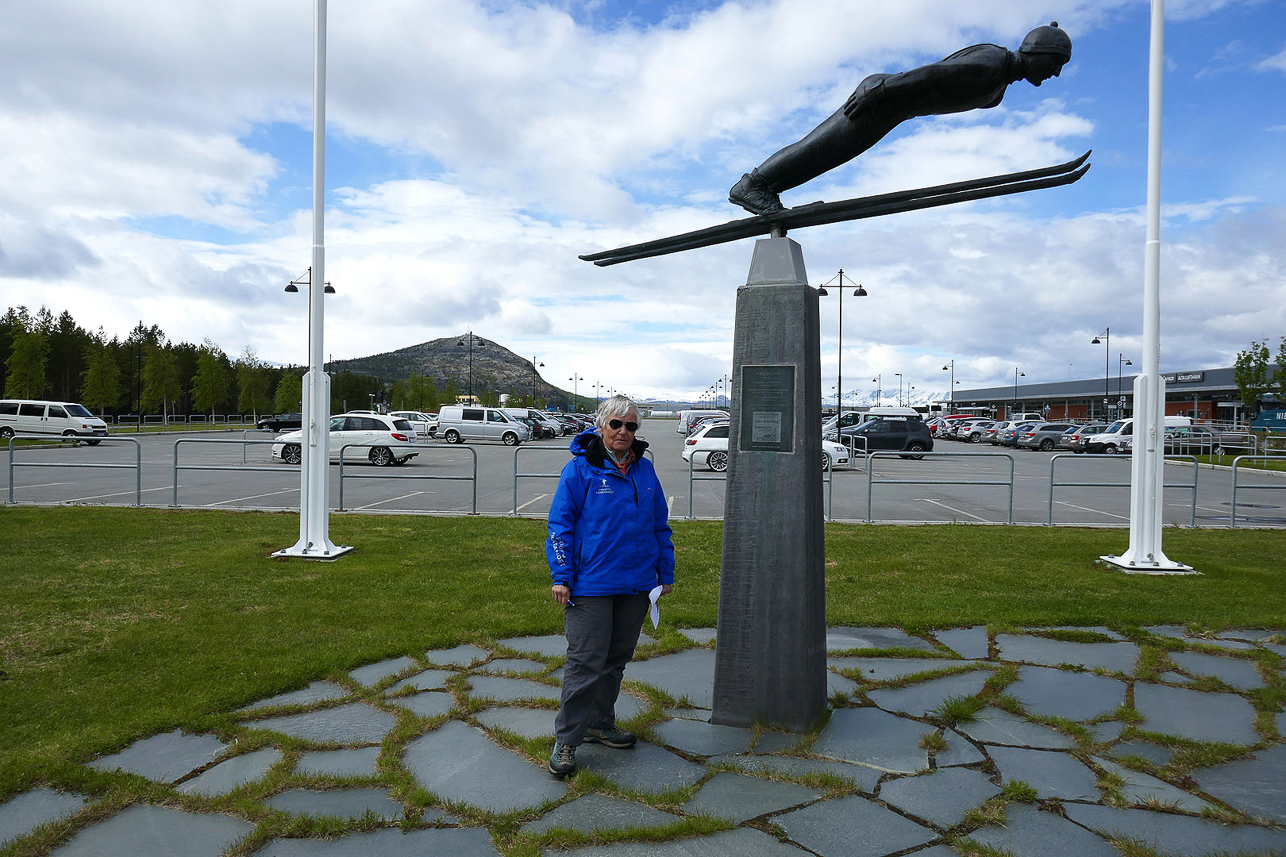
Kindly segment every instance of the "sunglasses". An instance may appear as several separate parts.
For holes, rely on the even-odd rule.
[[[629,432],[633,433],[636,432],[639,426],[638,422],[624,422],[618,419],[613,419],[608,421],[608,427],[613,430],[619,430],[623,425]]]

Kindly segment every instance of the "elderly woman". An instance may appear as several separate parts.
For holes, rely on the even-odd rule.
[[[550,512],[546,550],[551,573],[553,598],[564,608],[564,624],[568,645],[560,708],[555,724],[556,740],[548,768],[557,777],[574,772],[576,747],[587,740],[615,748],[633,747],[635,736],[616,727],[614,711],[624,668],[632,657],[649,604],[649,592],[659,585],[663,595],[671,590],[675,562],[666,502],[652,463],[642,455],[648,444],[637,438],[639,410],[629,398],[616,394],[602,403],[596,413],[596,427],[575,437],[570,446],[573,458],[563,469]]]

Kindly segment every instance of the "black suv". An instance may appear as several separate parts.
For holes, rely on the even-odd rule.
[[[853,446],[858,452],[893,451],[912,453],[932,452],[934,443],[930,429],[919,419],[911,417],[882,417],[869,420],[861,425],[845,428],[841,432],[840,442]],[[924,456],[920,454],[909,454],[901,457],[919,460]],[[849,442],[850,436],[856,442]]]
[[[268,431],[279,432],[286,430],[296,430],[302,428],[302,413],[285,413],[275,416],[270,416],[260,419],[256,424],[259,429]]]

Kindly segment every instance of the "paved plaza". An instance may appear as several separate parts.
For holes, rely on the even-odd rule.
[[[955,854],[1064,855],[1286,855],[1286,716],[1281,709],[1283,635],[1269,631],[1230,631],[1200,638],[1168,625],[1126,637],[1109,629],[1036,629],[991,635],[981,626],[914,636],[894,628],[830,628],[828,638],[832,712],[820,731],[803,735],[711,725],[714,630],[683,629],[684,649],[644,639],[618,707],[618,719],[646,738],[630,751],[585,744],[578,753],[579,773],[564,781],[546,772],[565,643],[560,636],[508,639],[368,664],[335,681],[320,680],[232,712],[234,725],[216,735],[170,731],[145,738],[87,765],[124,785],[150,781],[149,800],[107,807],[108,798],[38,786],[0,804],[0,850],[54,839],[50,855],[323,857],[429,855],[567,854],[582,857],[944,857]]]

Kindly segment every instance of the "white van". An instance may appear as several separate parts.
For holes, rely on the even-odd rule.
[[[690,409],[680,411],[677,430],[679,434],[687,435],[695,423],[708,417],[728,417],[728,412],[724,410],[706,409]]]
[[[873,419],[884,417],[903,417],[922,418],[922,414],[913,408],[901,406],[876,406],[863,411],[846,411],[829,419],[823,423],[823,435],[830,433],[835,433],[840,429],[863,424]]]
[[[89,445],[97,445],[108,433],[106,423],[91,413],[87,408],[77,403],[12,399],[0,401],[0,440],[7,440],[15,435],[34,434],[44,434],[68,437],[86,437]]]
[[[1126,439],[1132,437],[1134,418],[1127,418],[1111,423],[1104,432],[1086,437],[1081,440],[1086,452],[1093,454],[1116,454],[1122,450],[1122,442]],[[1191,425],[1191,418],[1186,416],[1165,416],[1164,421],[1164,429]]]
[[[446,405],[439,410],[438,434],[449,443],[461,443],[467,440],[499,440],[510,447],[530,439],[530,431],[527,425],[508,415],[500,408],[466,405]]]

